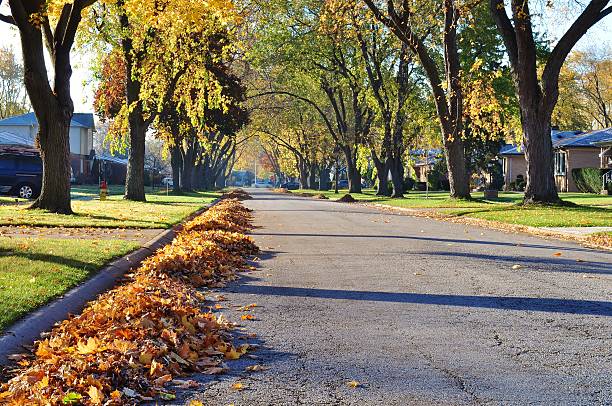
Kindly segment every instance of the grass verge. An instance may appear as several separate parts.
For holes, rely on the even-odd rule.
[[[30,239],[0,238],[0,330],[4,330],[7,326],[27,313],[45,304],[83,281],[114,258],[122,256],[138,248],[139,243],[116,240]]]
[[[73,198],[72,207],[75,214],[71,215],[60,215],[40,210],[28,210],[29,203],[5,199],[0,202],[0,225],[15,225],[42,226],[126,228],[168,228],[178,223],[187,216],[208,204],[218,197],[220,193],[197,192],[180,195],[167,195],[163,192],[151,193],[147,194],[147,202],[133,202],[123,200],[119,189],[115,187],[106,201],[97,200],[97,189],[90,187],[73,188]]]
[[[450,199],[447,192],[410,192],[401,199],[394,199],[376,196],[374,190],[366,190],[360,194],[352,194],[352,197],[359,201],[386,205],[394,207],[429,210],[434,213],[450,216],[474,218],[535,227],[569,227],[612,226],[612,197],[593,194],[569,193],[563,193],[559,196],[564,200],[578,206],[519,206],[524,196],[520,193],[510,192],[503,192],[499,194],[499,198],[494,200],[485,200],[482,192],[472,194],[473,200],[460,200]],[[349,191],[343,190],[337,195],[332,191],[323,191],[308,190],[295,192],[313,196],[319,194],[332,199],[337,199]]]
[[[245,259],[259,251],[250,237],[241,233],[251,229],[251,214],[235,200],[225,200],[187,223],[171,244],[158,251],[130,275],[127,281],[89,303],[80,315],[62,322],[44,339],[37,342],[32,356],[19,356],[18,367],[10,372],[14,377],[0,387],[0,403],[19,404],[58,404],[119,405],[176,400],[176,390],[199,387],[197,382],[184,380],[185,373],[197,371],[212,375],[228,371],[224,360],[235,360],[256,348],[246,343],[235,347],[229,331],[233,326],[223,317],[203,308],[206,291],[197,290],[220,286],[237,278],[237,272],[251,269]],[[241,320],[254,320],[251,304]],[[217,303],[216,309],[225,307]]]

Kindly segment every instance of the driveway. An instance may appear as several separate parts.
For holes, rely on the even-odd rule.
[[[258,271],[246,275],[223,294],[235,305],[257,304],[254,321],[241,321],[245,332],[256,333],[262,347],[256,353],[259,359],[242,359],[229,365],[233,372],[205,384],[195,398],[208,405],[253,405],[334,404],[385,405],[550,404],[559,405],[612,404],[612,253],[589,250],[575,244],[390,213],[362,206],[314,200],[252,189],[254,199],[245,203],[255,211],[257,229],[252,233],[263,252]],[[244,372],[244,365],[262,364],[269,368],[262,372]],[[229,311],[231,320],[240,320],[238,311]],[[231,386],[242,382],[243,391]]]

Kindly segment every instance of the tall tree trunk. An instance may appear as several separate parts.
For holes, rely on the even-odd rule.
[[[193,183],[192,183],[194,171],[195,163],[195,149],[196,147],[193,140],[188,140],[186,148],[182,156],[183,160],[182,170],[181,175],[182,184],[181,185],[181,190],[184,192],[193,192]]]
[[[130,144],[124,199],[135,201],[146,201],[144,184],[145,172],[144,166],[145,156],[146,123],[142,119],[142,109],[136,108],[129,114],[129,122],[130,132],[129,136]]]
[[[317,165],[316,164],[313,164],[309,165],[309,175],[308,177],[309,189],[314,189],[312,190],[318,189],[316,182],[317,169]]]
[[[402,198],[404,191],[404,170],[403,163],[401,157],[395,156],[390,160],[389,165],[393,186],[393,192],[391,196],[393,198]]]
[[[450,189],[450,198],[470,198],[470,192],[468,174],[466,163],[464,147],[463,141],[457,136],[450,140],[446,139],[444,145],[444,149],[446,157]]]
[[[356,153],[351,146],[343,146],[341,148],[345,154],[345,158],[347,162],[347,173],[349,185],[349,193],[362,193],[361,180],[361,175],[358,169],[356,161],[357,160]]]
[[[390,196],[389,190],[388,179],[389,169],[388,160],[381,161],[378,156],[374,150],[371,150],[372,159],[377,171],[377,179],[378,183],[376,196]]]
[[[324,165],[320,165],[319,168],[319,190],[322,191],[326,191],[330,189],[330,169]]]
[[[47,210],[54,213],[71,214],[70,181],[70,164],[69,133],[70,119],[66,120],[66,114],[51,111],[46,114],[40,114],[38,121],[40,126],[37,138],[43,162],[43,174],[41,194],[31,207]]]
[[[126,99],[127,105],[131,107],[128,117],[129,127],[129,142],[130,140],[127,172],[124,199],[135,201],[146,201],[144,185],[144,181],[145,141],[148,124],[143,117],[143,107],[140,99],[141,83],[134,75],[137,66],[139,62],[138,57],[134,55],[134,51],[132,39],[129,36],[122,39],[122,49],[126,64]],[[122,29],[129,33],[130,27],[130,22],[127,14],[123,11],[118,18]]]
[[[547,121],[542,115],[536,113],[535,115],[527,114],[523,114],[522,125],[524,134],[525,152],[527,163],[527,183],[525,191],[524,202],[529,204],[539,202],[556,203],[560,201],[554,177],[554,157],[551,136],[550,117]]]
[[[181,182],[182,160],[181,147],[178,145],[173,145],[170,149],[171,166],[172,170],[173,186],[173,192],[180,193],[181,189]]]
[[[307,189],[308,187],[308,169],[307,165],[305,161],[302,157],[298,156],[297,159],[297,166],[299,177],[300,185],[300,189]]]

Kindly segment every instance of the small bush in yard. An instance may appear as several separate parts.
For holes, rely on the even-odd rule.
[[[601,169],[597,168],[576,168],[572,170],[572,177],[579,191],[585,193],[600,193],[602,186],[602,173]]]
[[[174,399],[173,388],[184,386],[186,381],[177,378],[194,371],[210,374],[223,373],[227,368],[222,362],[226,359],[236,359],[248,351],[248,343],[236,348],[233,344],[229,332],[231,325],[221,317],[202,310],[204,295],[195,288],[203,286],[216,287],[236,278],[236,272],[247,268],[246,257],[259,251],[252,240],[241,233],[249,229],[251,214],[236,200],[224,200],[187,224],[171,244],[159,250],[138,268],[126,283],[102,295],[88,305],[80,315],[64,321],[45,339],[36,343],[33,357],[21,357],[13,377],[1,387],[0,404],[32,405],[63,404],[110,405],[133,404],[156,398],[170,400]]]

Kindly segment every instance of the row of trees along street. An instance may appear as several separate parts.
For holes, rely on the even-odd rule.
[[[0,0],[7,14],[0,14],[0,21],[16,26],[21,37],[24,83],[39,124],[38,142],[44,166],[42,193],[33,206],[59,213],[71,213],[68,129],[74,110],[70,86],[73,53],[77,48],[93,57],[96,82],[95,111],[110,123],[107,137],[112,149],[129,152],[125,199],[144,201],[145,142],[148,131],[163,141],[171,163],[176,192],[219,186],[250,148],[262,149],[278,179],[282,173],[295,173],[303,186],[325,186],[337,159],[343,160],[351,192],[360,192],[365,163],[372,161],[380,195],[403,196],[406,164],[410,150],[438,147],[443,150],[452,198],[470,198],[470,176],[485,161],[482,154],[505,140],[523,141],[528,165],[525,203],[559,203],[553,175],[553,154],[550,133],[552,124],[610,126],[609,54],[569,53],[589,29],[612,11],[608,0],[592,0],[583,5],[564,1],[352,0],[218,0],[210,3],[199,0]],[[547,32],[547,16],[561,11],[572,18],[563,32]]]

